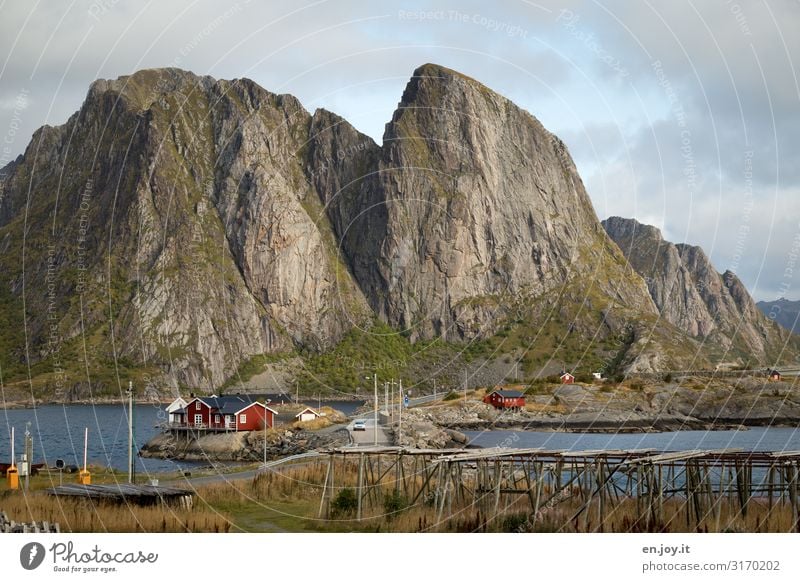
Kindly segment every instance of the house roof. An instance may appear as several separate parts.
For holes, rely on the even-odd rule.
[[[297,415],[296,413],[295,418],[299,418],[302,415],[307,412],[312,412],[315,416],[320,417],[321,415],[320,413],[316,411],[309,407],[307,407],[300,411]]]
[[[568,372],[563,372],[560,377],[562,378],[566,376],[569,376],[574,378],[574,375]]]
[[[202,397],[198,397],[191,400],[184,409],[189,407],[192,403],[199,400],[217,413],[222,414],[236,414],[242,410],[256,404],[260,405],[274,414],[278,413],[264,404],[256,400],[255,395],[240,394],[236,395]]]
[[[167,406],[166,411],[171,413],[179,410],[186,407],[187,403],[182,397],[178,397],[171,403]]]
[[[514,390],[496,390],[492,393],[496,393],[505,398],[517,398],[524,397],[524,394],[522,392]]]

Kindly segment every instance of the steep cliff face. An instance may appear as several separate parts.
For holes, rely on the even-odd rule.
[[[55,369],[63,356],[118,360],[133,366],[155,366],[175,382],[205,389],[219,385],[252,355],[290,349],[296,343],[319,349],[332,346],[368,307],[337,256],[327,220],[319,221],[320,196],[305,175],[304,151],[310,139],[311,115],[291,96],[271,94],[248,80],[226,82],[169,69],[139,72],[130,77],[94,83],[81,110],[61,128],[43,128],[3,184],[2,227],[7,240],[3,262],[9,274],[8,289],[18,297],[24,293],[29,307],[34,362],[51,359]],[[93,354],[58,354],[78,338],[88,338]],[[35,227],[24,237],[21,221]],[[349,299],[347,312],[340,307],[343,295]],[[52,284],[52,298],[41,292]]]
[[[563,143],[529,114],[474,80],[440,66],[426,65],[416,70],[386,131],[377,172],[361,184],[359,211],[342,240],[357,279],[376,312],[392,325],[407,331],[412,338],[444,337],[453,341],[491,335],[515,307],[557,290],[601,267],[604,272],[598,283],[598,293],[631,309],[655,312],[640,279],[630,276],[624,261],[600,227],[579,175]]]
[[[783,352],[795,350],[794,340],[760,312],[746,289],[737,276],[729,271],[719,275],[701,248],[683,244],[674,244],[664,240],[659,230],[631,219],[612,217],[602,222],[606,230],[618,245],[632,266],[645,280],[651,295],[663,318],[692,337],[703,339],[708,349],[721,351],[720,357],[732,360],[738,358],[743,361],[770,363]]]

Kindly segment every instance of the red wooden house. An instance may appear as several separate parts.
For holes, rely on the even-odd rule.
[[[483,401],[499,409],[508,409],[519,410],[525,407],[525,397],[523,393],[515,390],[496,390],[484,397]]]
[[[560,377],[562,385],[563,384],[573,384],[575,381],[575,376],[568,372],[564,372]]]
[[[270,408],[266,404],[253,400],[247,395],[233,395],[229,396],[195,397],[188,402],[185,408],[175,413],[175,421],[169,425],[173,428],[181,428],[217,431],[241,431],[262,430],[266,427],[273,428],[275,421],[276,411]]]
[[[769,371],[769,380],[772,381],[779,381],[783,378],[781,374],[778,370],[774,369],[773,369]]]

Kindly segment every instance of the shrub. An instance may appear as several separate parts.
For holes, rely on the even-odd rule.
[[[530,528],[530,524],[528,515],[524,513],[515,513],[517,514],[506,515],[500,524],[500,531],[507,533],[520,533],[528,531]]]
[[[408,507],[408,501],[406,497],[401,494],[399,490],[395,490],[384,497],[383,504],[384,509],[387,519],[392,519],[396,513],[400,512]]]
[[[331,508],[334,516],[344,516],[349,515],[356,511],[358,504],[356,492],[351,488],[343,488],[336,496],[332,502]]]
[[[671,373],[668,373],[664,375],[663,380],[666,383],[672,383],[673,379],[673,377]]]
[[[456,400],[460,398],[459,394],[454,391],[451,390],[444,396],[443,400],[445,401],[449,401]]]

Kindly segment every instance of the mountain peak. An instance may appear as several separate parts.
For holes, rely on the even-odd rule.
[[[438,64],[432,63],[425,63],[414,70],[412,78],[433,78],[446,79],[455,78],[481,84],[476,80],[460,72]]]
[[[172,67],[163,68],[141,69],[129,75],[124,75],[114,79],[99,79],[92,83],[89,90],[89,98],[111,92],[120,95],[140,109],[147,109],[162,93],[181,92],[190,86],[195,87],[199,83],[210,85],[215,81],[209,76],[201,77],[190,71]]]
[[[643,237],[656,241],[664,241],[661,230],[654,226],[641,223],[633,218],[627,218],[616,216],[612,216],[602,221],[602,224],[605,229],[615,240],[624,238]]]

